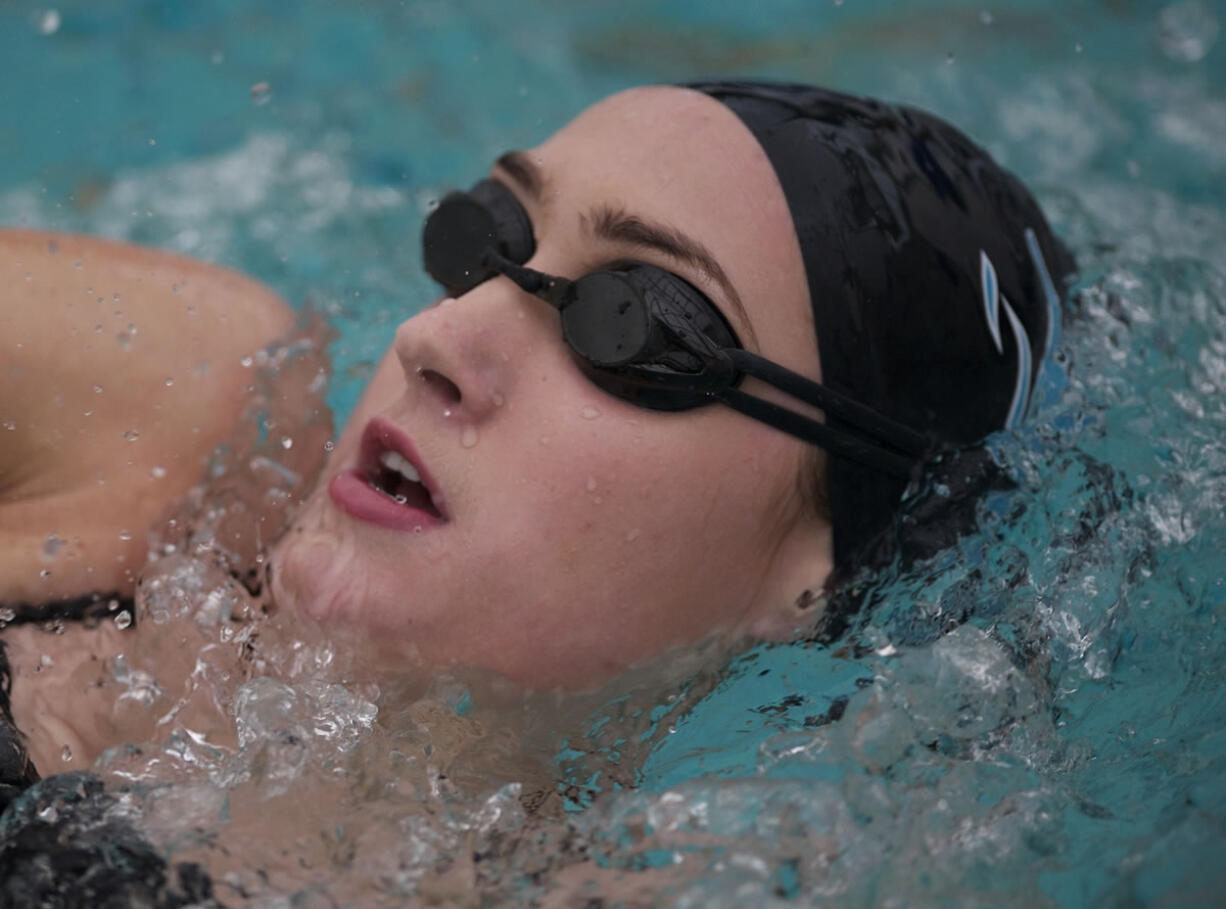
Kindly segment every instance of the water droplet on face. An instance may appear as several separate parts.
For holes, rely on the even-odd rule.
[[[636,528],[631,530],[627,533],[626,538],[627,542],[632,542],[639,538],[641,531]]]
[[[171,377],[167,377],[164,381],[164,385],[167,387],[172,387],[174,384],[174,379]]]
[[[397,502],[397,504],[403,505],[407,504],[407,497],[403,495],[393,495],[393,500]]]
[[[51,576],[51,570],[45,568],[40,571],[40,578],[45,580]]]
[[[95,394],[99,394],[103,393],[103,387],[97,384],[93,385],[93,390]]]
[[[271,97],[271,89],[269,83],[265,82],[260,82],[252,85],[249,91],[252,102],[258,106],[266,105]]]
[[[599,408],[590,405],[584,407],[581,412],[582,417],[587,420],[593,420],[597,418],[601,415]]]
[[[47,538],[43,548],[43,554],[46,559],[54,559],[62,548],[68,545],[66,540],[58,537],[55,533],[50,533]]]
[[[114,624],[118,629],[123,630],[129,627],[132,623],[132,619],[131,615],[126,609],[116,614],[114,618]]]
[[[586,483],[586,487],[587,491],[592,492],[596,491],[598,487],[597,481],[594,476],[589,476]]]
[[[39,660],[40,667],[49,668],[54,666],[54,659],[48,654],[41,654]]]
[[[126,350],[130,349],[131,343],[131,334],[125,331],[117,334],[116,336],[116,340],[121,350]]]
[[[73,761],[73,753],[69,745],[65,744],[61,752],[61,760],[66,763]]]
[[[240,364],[245,368],[250,368],[254,362],[252,356],[245,356],[240,360]]]
[[[72,266],[76,269],[81,269],[83,264],[79,261],[75,261]]]
[[[16,617],[16,611],[9,607],[0,608],[0,625],[12,622]]]
[[[166,474],[165,468],[161,466],[154,466],[151,470],[151,474],[153,478],[158,479],[164,478]]]
[[[330,452],[334,450],[335,446],[334,442],[332,440],[328,440],[323,443],[323,447],[325,451]]]
[[[413,527],[413,531],[415,534],[419,534],[423,532],[423,527],[420,525],[416,525]]]
[[[139,432],[135,430],[128,430],[123,433],[123,437],[125,441],[133,442],[139,439]]]
[[[121,530],[119,533],[119,539],[122,541],[129,541],[132,539],[132,535],[130,531],[126,530]]]
[[[88,417],[92,416],[93,412],[92,408],[91,410],[86,410],[82,412],[83,417]]]
[[[12,421],[6,421],[2,424],[5,431],[15,431],[17,427],[16,423]]]
[[[449,408],[444,409],[442,414],[444,418],[449,418],[453,415],[453,411]]]
[[[494,393],[492,396],[492,401],[495,407],[502,407],[505,403],[505,399],[502,395],[498,393]]]
[[[469,425],[464,427],[461,434],[461,445],[465,448],[471,449],[478,443],[478,434],[477,429],[473,426]]]
[[[293,444],[293,439],[289,436],[281,438],[281,445],[283,449],[288,450],[292,448]]]
[[[550,445],[552,439],[548,436],[540,436],[539,442],[541,445],[546,447]]]
[[[101,324],[97,324],[94,329],[94,333],[102,333],[103,329],[103,327]]]

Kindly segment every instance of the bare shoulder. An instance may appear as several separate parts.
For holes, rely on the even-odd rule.
[[[251,375],[244,358],[292,329],[296,317],[273,290],[236,272],[174,254],[93,237],[0,229],[0,602],[46,600],[92,590],[130,589],[133,570],[143,558],[144,532],[168,501],[197,481],[207,454],[234,429]],[[56,564],[45,564],[49,542]]]

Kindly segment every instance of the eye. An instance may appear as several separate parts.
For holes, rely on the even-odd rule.
[[[522,206],[506,186],[494,180],[481,180],[470,192],[455,192],[448,194],[426,220],[423,230],[423,263],[428,273],[453,295],[458,296],[488,279],[493,273],[482,265],[483,252],[491,247],[501,255],[519,265],[531,258],[536,247],[531,222]]]

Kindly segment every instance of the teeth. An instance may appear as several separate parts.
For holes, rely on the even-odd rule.
[[[421,483],[421,477],[416,468],[401,455],[393,450],[386,450],[380,455],[379,462],[385,468],[397,472],[412,482]]]

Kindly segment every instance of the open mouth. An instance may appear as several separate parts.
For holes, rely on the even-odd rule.
[[[379,492],[389,497],[397,504],[428,513],[438,520],[444,519],[429,490],[423,483],[418,469],[403,455],[394,449],[384,448],[373,465],[362,465],[368,484]]]
[[[356,519],[392,529],[419,532],[447,523],[449,516],[438,487],[425,469],[420,456],[410,438],[395,426],[381,417],[370,420],[363,434],[357,463],[334,476],[328,487],[330,497],[340,509]]]

